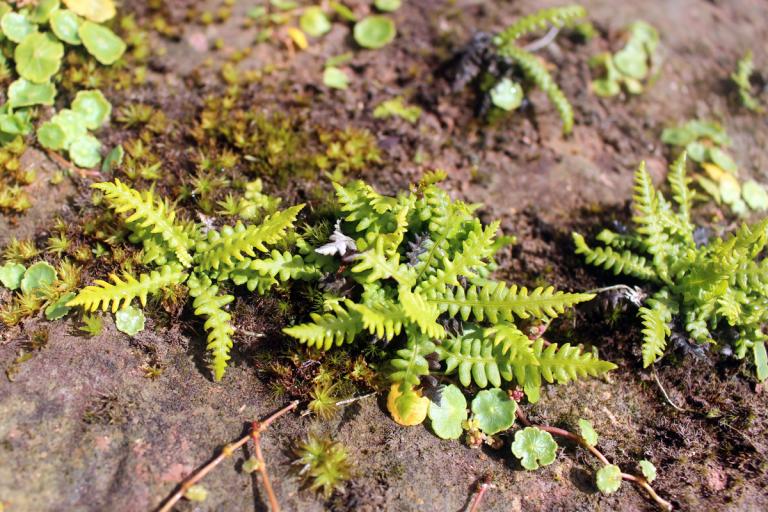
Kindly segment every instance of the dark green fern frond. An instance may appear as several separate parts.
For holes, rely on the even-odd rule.
[[[495,37],[494,41],[499,47],[503,48],[513,42],[520,37],[531,32],[543,29],[550,25],[558,28],[562,28],[570,25],[579,19],[586,17],[586,11],[581,5],[573,5],[542,9],[533,14],[519,19],[502,32]]]
[[[644,280],[653,281],[657,281],[657,277],[654,270],[644,257],[633,254],[630,250],[626,250],[621,253],[616,252],[610,247],[598,247],[594,249],[590,248],[585,241],[582,235],[574,232],[572,235],[576,249],[575,253],[584,255],[587,263],[602,267],[607,270],[611,270],[615,275],[624,274],[630,275]]]
[[[105,312],[111,305],[111,312],[116,312],[122,307],[127,307],[133,299],[138,298],[142,306],[145,306],[149,295],[157,293],[164,289],[184,282],[187,276],[176,264],[162,267],[159,271],[153,271],[147,274],[141,274],[138,279],[126,272],[120,277],[114,274],[110,276],[112,283],[102,280],[96,280],[94,285],[88,286],[79,291],[77,296],[66,304],[70,307],[82,306],[86,311],[95,311],[100,308]]]
[[[534,55],[514,45],[507,45],[500,50],[501,54],[511,59],[520,65],[526,77],[538,86],[546,95],[557,111],[562,121],[562,132],[567,135],[572,131],[574,122],[574,116],[572,106],[562,91],[557,85],[544,64]]]

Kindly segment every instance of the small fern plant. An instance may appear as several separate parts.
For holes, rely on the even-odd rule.
[[[180,221],[172,205],[156,196],[152,190],[138,192],[115,178],[115,182],[95,183],[94,188],[102,191],[109,207],[125,217],[124,222],[130,233],[129,241],[143,246],[143,264],[152,269],[137,276],[127,273],[110,275],[111,281],[97,280],[94,285],[83,288],[67,305],[83,307],[87,311],[111,309],[113,313],[130,306],[135,298],[145,307],[149,296],[178,285],[185,284],[192,298],[195,314],[204,318],[213,375],[216,381],[221,380],[227,367],[234,331],[227,305],[234,300],[234,296],[223,291],[221,283],[228,281],[264,293],[279,281],[314,276],[314,270],[298,256],[273,248],[286,239],[303,204],[265,216],[261,224],[245,225],[240,222],[217,230],[204,225]]]
[[[583,377],[599,375],[615,367],[589,352],[567,343],[559,345],[528,337],[516,324],[518,320],[548,322],[574,304],[592,299],[593,295],[564,293],[547,286],[531,290],[492,279],[494,255],[510,239],[497,237],[498,221],[484,227],[474,213],[477,206],[453,200],[434,183],[443,177],[432,173],[410,191],[393,197],[382,195],[360,180],[345,186],[335,184],[340,211],[337,227],[329,243],[317,249],[316,264],[323,270],[324,312],[312,313],[311,322],[289,327],[283,331],[301,342],[323,350],[360,339],[379,340],[387,344],[390,356],[387,373],[392,384],[388,402],[389,410],[400,424],[411,425],[423,422],[429,402],[425,392],[434,390],[434,375],[457,375],[463,386],[501,387],[505,381],[522,385],[531,401],[537,401],[542,381],[564,383]]]
[[[698,344],[711,345],[728,342],[725,337],[731,337],[738,359],[751,354],[756,367],[757,377],[761,382],[768,377],[768,364],[763,327],[768,320],[768,261],[760,256],[767,243],[768,218],[754,225],[745,225],[725,239],[718,238],[702,245],[697,244],[690,216],[692,194],[686,174],[686,156],[684,152],[670,167],[668,180],[677,209],[654,187],[643,163],[635,173],[634,202],[636,230],[626,235],[604,229],[596,238],[605,245],[593,249],[587,245],[583,236],[577,233],[573,234],[577,254],[583,255],[588,263],[650,283],[656,290],[637,311],[644,327],[642,350],[643,366],[648,367],[663,355],[674,326],[673,320],[679,319],[687,334]]]
[[[543,9],[520,19],[492,38],[482,33],[477,34],[472,42],[458,55],[456,60],[458,67],[454,84],[454,89],[462,87],[475,78],[480,76],[480,88],[484,95],[484,100],[505,111],[512,111],[520,106],[527,91],[534,87],[541,89],[552,103],[557,111],[562,121],[562,130],[564,134],[570,133],[573,127],[574,117],[572,106],[547,69],[547,64],[535,56],[533,52],[549,42],[549,37],[542,38],[543,45],[535,43],[525,46],[520,45],[521,38],[532,33],[551,26],[555,29],[571,26],[577,21],[586,16],[586,10],[580,5],[570,5]]]

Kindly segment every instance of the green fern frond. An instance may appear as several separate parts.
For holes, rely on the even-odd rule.
[[[552,343],[545,347],[543,339],[539,338],[533,343],[533,350],[539,364],[534,369],[549,383],[557,382],[559,384],[563,384],[586,377],[596,377],[616,368],[615,364],[598,359],[592,352],[585,352],[580,348],[566,343],[560,346]]]
[[[400,285],[398,292],[398,299],[405,315],[408,319],[419,327],[422,332],[431,338],[435,338],[439,339],[445,336],[445,330],[437,321],[440,312],[437,306],[422,295],[412,291],[406,286]]]
[[[434,352],[436,346],[428,337],[416,332],[408,332],[406,347],[396,351],[395,356],[389,363],[392,369],[389,375],[390,381],[399,385],[402,392],[404,393],[420,385],[420,379],[422,376],[429,375],[429,365],[426,356]]]
[[[363,331],[364,325],[360,314],[356,311],[350,312],[340,307],[334,314],[329,313],[323,314],[311,313],[312,322],[284,328],[283,332],[305,344],[324,350],[329,350],[334,344],[338,346],[347,343],[351,343],[358,334]]]
[[[191,266],[192,258],[189,252],[192,242],[187,233],[182,227],[175,223],[176,213],[167,201],[156,199],[152,191],[139,192],[122,183],[119,179],[115,179],[114,183],[106,182],[92,185],[92,187],[104,191],[104,197],[114,211],[120,214],[126,214],[133,211],[126,219],[127,224],[134,223],[148,230],[152,233],[160,235],[169,247],[175,254],[181,264],[185,266]]]
[[[538,365],[529,346],[534,343],[525,336],[510,338],[503,336],[495,338],[488,336],[488,331],[472,324],[465,324],[462,333],[444,340],[436,349],[440,360],[446,363],[446,374],[457,372],[460,382],[467,388],[473,381],[479,388],[484,388],[489,385],[496,387],[500,387],[503,381],[510,381],[514,379],[513,366]]]
[[[298,205],[266,217],[263,222],[257,225],[244,226],[240,221],[234,227],[226,226],[220,232],[215,230],[208,231],[206,240],[198,243],[196,261],[201,270],[219,269],[220,266],[231,266],[233,261],[243,261],[245,256],[256,257],[256,251],[267,252],[267,245],[276,243],[284,238],[294,222],[303,205]]]
[[[520,18],[497,36],[494,41],[498,46],[503,47],[510,44],[520,37],[531,32],[543,29],[550,25],[558,28],[562,28],[570,25],[579,19],[586,17],[586,11],[581,5],[573,5],[542,9],[533,14]]]
[[[647,307],[642,307],[638,309],[638,314],[642,320],[644,328],[642,331],[643,337],[642,353],[643,357],[643,366],[647,368],[663,355],[670,332],[670,324],[672,320],[673,311],[676,310],[676,306],[665,292],[659,292],[654,297],[647,300]]]
[[[111,312],[116,312],[123,307],[127,307],[133,299],[138,298],[142,306],[145,306],[149,295],[157,293],[161,290],[184,282],[187,276],[177,265],[163,266],[159,271],[153,271],[147,274],[141,274],[138,279],[126,272],[120,277],[114,274],[110,276],[112,283],[102,280],[96,280],[94,285],[88,286],[82,289],[75,298],[68,302],[67,306],[72,307],[81,306],[87,311],[95,311],[100,308],[105,311],[111,306]]]
[[[687,154],[683,151],[670,167],[668,175],[668,181],[679,210],[678,214],[682,221],[686,223],[690,223],[690,210],[692,202],[692,194],[689,185],[691,181],[686,175]]]
[[[491,324],[503,320],[509,322],[513,320],[513,314],[522,319],[531,317],[543,319],[553,318],[564,312],[565,308],[594,298],[594,294],[574,294],[555,291],[553,287],[539,287],[530,292],[524,287],[519,288],[515,285],[508,286],[502,282],[490,282],[482,287],[471,286],[466,290],[462,287],[449,288],[442,294],[430,295],[429,302],[438,306],[439,310],[453,317],[459,315],[465,322],[472,315],[479,323],[487,319]]]
[[[190,296],[194,297],[193,306],[195,315],[205,318],[204,328],[208,332],[206,349],[212,353],[211,367],[215,381],[221,381],[230,358],[229,353],[233,344],[232,336],[235,332],[231,324],[231,315],[223,308],[235,299],[232,295],[219,295],[219,286],[212,284],[207,276],[198,276],[192,275],[188,281]]]
[[[495,253],[496,249],[494,239],[500,224],[497,220],[483,229],[478,223],[463,242],[460,250],[451,256],[443,256],[440,260],[440,264],[432,275],[428,276],[426,280],[421,282],[418,287],[418,292],[427,293],[431,290],[438,292],[444,291],[446,287],[459,285],[458,277],[472,278],[475,274],[475,269],[483,266],[485,261]]]
[[[562,121],[562,130],[563,134],[569,134],[573,130],[574,119],[573,109],[570,103],[562,91],[557,85],[544,64],[534,55],[514,45],[507,45],[500,50],[500,53],[518,63],[522,69],[526,77],[538,86],[546,95],[557,111]]]
[[[646,252],[646,247],[644,243],[635,236],[616,233],[607,229],[603,229],[595,238],[599,241],[616,249],[628,249],[641,252]]]
[[[598,247],[595,249],[590,248],[585,241],[582,235],[574,232],[572,235],[576,249],[575,253],[584,255],[587,263],[602,267],[607,270],[611,270],[615,275],[624,274],[631,275],[647,281],[657,281],[657,277],[655,272],[644,257],[634,254],[628,250],[621,253],[617,253],[610,247]]]
[[[386,340],[390,341],[396,336],[400,334],[405,323],[409,321],[401,306],[390,302],[382,302],[382,303],[370,305],[353,303],[348,304],[349,308],[359,314],[363,322],[363,326],[370,334]]]

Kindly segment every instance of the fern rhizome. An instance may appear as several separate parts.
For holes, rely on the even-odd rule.
[[[447,193],[433,183],[441,177],[435,173],[407,192],[394,197],[382,195],[360,180],[346,186],[335,184],[340,211],[337,227],[329,243],[317,249],[316,262],[323,274],[324,312],[312,313],[312,322],[283,329],[286,333],[304,343],[324,350],[364,337],[387,341],[391,346],[388,376],[393,384],[390,394],[390,409],[397,420],[409,425],[423,421],[423,413],[413,422],[414,409],[423,408],[423,390],[433,374],[457,375],[463,386],[500,387],[505,380],[522,386],[530,401],[537,401],[542,381],[564,383],[586,376],[596,376],[616,367],[577,347],[529,337],[516,324],[516,319],[547,323],[571,305],[592,299],[593,295],[564,293],[549,287],[531,290],[491,279],[495,253],[510,240],[496,237],[498,221],[484,227],[474,213],[478,206],[452,200]]]
[[[136,298],[144,307],[149,296],[174,286],[186,284],[193,299],[194,312],[205,319],[204,327],[208,333],[207,349],[211,352],[211,367],[215,380],[220,380],[225,373],[234,331],[226,306],[235,298],[221,290],[221,283],[226,280],[263,294],[278,282],[294,278],[313,277],[313,269],[302,264],[301,258],[297,260],[287,251],[281,252],[273,247],[284,241],[291,230],[296,217],[303,205],[294,206],[265,217],[260,224],[225,226],[218,230],[205,225],[179,221],[171,203],[155,196],[152,190],[137,191],[117,180],[96,184],[94,188],[103,191],[105,200],[114,211],[125,216],[125,225],[131,233],[129,240],[143,247],[143,265],[154,269],[137,277],[128,273],[111,275],[112,282],[97,279],[96,284],[83,288],[68,306],[80,306],[89,311],[126,308]]]
[[[767,241],[768,218],[752,226],[744,225],[725,240],[718,238],[701,245],[697,244],[690,216],[692,195],[686,175],[686,156],[684,152],[670,167],[668,181],[678,210],[654,187],[650,176],[642,163],[635,173],[634,204],[636,229],[630,234],[621,234],[605,229],[596,238],[605,245],[592,250],[578,232],[573,234],[577,253],[583,254],[587,262],[611,270],[616,274],[626,274],[651,283],[657,289],[638,311],[644,327],[642,353],[644,367],[648,367],[663,355],[675,318],[679,318],[689,336],[702,345],[733,342],[735,356],[741,358],[752,353],[759,381],[768,378],[768,361],[762,327],[768,320],[768,260],[761,257]]]
[[[572,131],[574,120],[573,108],[547,69],[547,64],[534,55],[533,51],[541,48],[537,42],[524,46],[520,45],[520,40],[527,35],[551,26],[551,36],[555,36],[559,29],[572,25],[575,21],[586,17],[586,10],[580,5],[570,5],[544,9],[520,19],[492,38],[483,33],[476,34],[471,43],[460,52],[456,59],[456,74],[453,85],[455,89],[461,88],[471,81],[479,77],[479,87],[483,95],[483,112],[489,103],[511,111],[521,105],[524,93],[534,87],[540,88],[546,95],[557,111],[562,121],[562,133],[567,134]],[[546,43],[551,40],[548,36],[540,40]],[[502,96],[506,98],[502,102],[497,99]]]

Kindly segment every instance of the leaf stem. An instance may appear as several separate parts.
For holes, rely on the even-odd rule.
[[[247,443],[249,439],[253,439],[255,446],[255,456],[259,463],[259,468],[271,508],[275,512],[279,512],[280,508],[270,482],[260,444],[260,434],[265,430],[277,419],[298,406],[299,401],[294,401],[261,422],[257,421],[252,422],[251,432],[234,442],[224,446],[219,455],[181,482],[176,490],[157,511],[160,512],[169,512],[178,501],[183,497],[187,490],[201,480],[225,459],[233,455],[235,451]]]
[[[556,427],[534,424],[530,422],[522,411],[518,406],[516,413],[518,419],[524,426],[534,427],[547,432],[551,434],[566,438],[578,444],[589,451],[605,465],[610,465],[611,463],[596,447],[588,444],[584,438],[572,432]],[[621,479],[632,482],[646,490],[648,494],[657,504],[663,510],[670,511],[674,509],[671,503],[665,500],[658,495],[645,478],[626,473],[621,473]]]

